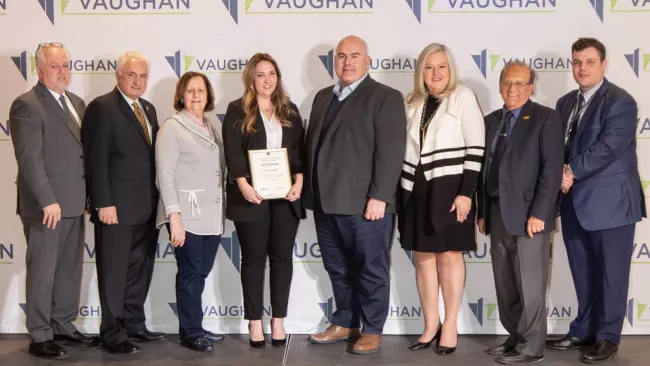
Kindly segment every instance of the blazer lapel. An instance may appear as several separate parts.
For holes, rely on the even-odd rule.
[[[145,135],[142,127],[137,119],[131,106],[127,102],[122,95],[120,91],[116,87],[114,90],[114,96],[118,105],[118,107],[122,113],[128,120],[132,122],[131,125],[136,129],[138,133],[141,137],[144,142],[147,143]],[[152,134],[153,132],[153,121],[152,123]],[[152,139],[152,147],[154,142]]]
[[[38,93],[45,103],[56,115],[59,119],[68,129],[76,140],[81,146],[80,129],[79,124],[73,125],[74,121],[71,121],[64,111],[60,104],[56,101],[54,97],[44,85],[38,82],[35,87]],[[70,99],[66,96],[66,100],[69,108],[74,108],[77,110],[74,106]],[[82,115],[77,112],[77,113],[81,119]]]
[[[586,125],[592,123],[591,117],[594,112],[600,105],[603,97],[606,93],[608,89],[608,86],[605,81],[601,86],[599,90],[595,93],[589,102],[587,108],[579,122],[578,129],[574,138],[573,143],[577,143],[581,135],[582,131],[584,131]],[[576,151],[572,147],[572,151]]]
[[[257,133],[252,136],[256,136],[257,143],[252,146],[255,149],[267,149],[267,139],[266,130],[262,118],[261,111],[258,111],[255,126]]]
[[[309,123],[308,129],[312,129],[312,141],[310,155],[312,157],[314,153],[319,140],[322,129],[322,125],[333,94],[332,91],[334,89],[326,88],[321,94],[319,98],[316,102],[317,110],[320,114],[315,117],[317,118]]]
[[[563,125],[563,129],[565,136],[569,125],[572,112],[577,102],[576,97],[578,91],[570,93],[572,94],[567,97],[568,100],[564,105],[561,111],[560,110]]]
[[[410,109],[408,113],[409,117],[407,123],[407,127],[408,133],[413,142],[417,147],[417,151],[421,151],[420,142],[420,124],[424,106],[424,100],[418,106]]]
[[[524,105],[521,110],[515,124],[512,128],[511,136],[508,139],[506,146],[506,150],[504,156],[508,154],[517,143],[521,136],[525,135],[529,128],[531,117],[531,105],[532,101],[528,100]]]
[[[343,116],[347,115],[348,110],[354,106],[354,101],[360,97],[358,96],[363,94],[363,90],[373,82],[374,80],[368,75],[357,87],[345,100],[345,103],[341,107],[337,115],[333,121],[327,132],[328,135],[332,135],[339,127],[343,120]]]

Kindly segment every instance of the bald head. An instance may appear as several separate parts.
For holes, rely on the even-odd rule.
[[[366,42],[357,36],[347,36],[340,41],[336,47],[335,64],[335,71],[343,87],[350,85],[364,77],[368,70],[370,65],[370,59],[368,55],[368,48]]]

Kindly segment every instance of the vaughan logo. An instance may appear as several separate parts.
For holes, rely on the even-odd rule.
[[[226,253],[230,259],[233,265],[238,272],[241,272],[240,246],[237,233],[236,231],[233,231],[230,238],[222,236],[220,245],[221,245]]]
[[[165,56],[167,61],[174,71],[178,78],[187,71],[197,71],[206,74],[240,74],[244,69],[248,61],[247,59],[237,58],[201,58],[194,56],[185,55],[179,50],[172,56]]]
[[[570,72],[572,65],[570,57],[506,57],[502,55],[494,53],[488,49],[483,49],[480,53],[471,55],[475,63],[479,69],[483,77],[487,79],[488,72],[495,73],[501,72],[505,64],[510,61],[521,61],[532,67],[536,72]]]
[[[13,243],[3,244],[5,243],[0,243],[0,264],[10,264],[14,262],[14,256],[15,254],[14,249],[14,245]]]
[[[204,305],[202,309],[203,319],[206,320],[216,320],[241,319],[244,317],[245,313],[243,305],[239,304],[214,304],[212,305]],[[272,310],[270,306],[262,306],[262,318],[268,318],[271,316]],[[178,307],[177,303],[168,303],[168,304],[175,315],[178,319]]]
[[[650,325],[650,309],[649,304],[642,303],[634,297],[628,300],[626,313],[626,317],[630,326],[634,327],[637,326],[646,326]]]
[[[431,13],[496,13],[522,13],[526,12],[533,13],[552,13],[556,12],[557,0],[428,0],[428,12]]]
[[[650,54],[645,53],[642,49],[636,48],[633,52],[629,54],[624,55],[635,74],[638,79],[641,72],[650,72]]]
[[[491,263],[490,248],[490,244],[486,242],[482,243],[483,244],[478,244],[476,249],[471,251],[467,251],[463,253],[465,263]]]
[[[35,72],[35,68],[36,66],[35,61],[35,57],[31,55],[32,54],[28,52],[24,51],[18,56],[12,56],[11,58],[16,67],[19,71],[25,81],[28,79],[28,75]]]
[[[174,246],[169,242],[163,243],[157,242],[156,249],[155,259],[155,263],[168,264],[176,263],[176,259],[175,255]]]
[[[633,264],[650,263],[650,248],[647,243],[633,243],[633,251],[631,260]],[[644,193],[650,184],[650,181],[642,179],[642,186]]]
[[[318,56],[321,62],[326,69],[331,78],[335,77],[334,76],[334,50],[330,50],[327,54]]]
[[[50,21],[53,26],[55,21],[54,18],[54,7],[53,0],[38,0],[39,3],[42,9],[45,13],[47,17]],[[66,1],[67,0],[62,0],[62,3]]]
[[[481,326],[484,326],[484,322],[490,320],[498,320],[498,308],[497,303],[492,303],[484,298],[479,298],[476,302],[468,304],[472,313],[473,313],[476,318]]]
[[[637,118],[637,126],[639,126],[639,130],[638,134],[637,139],[650,139],[650,137],[645,137],[649,134],[646,132],[650,131],[650,117],[643,118],[639,117],[641,118]]]
[[[322,263],[322,256],[318,242],[310,243],[306,242],[300,243],[295,241],[293,253],[294,263]]]
[[[333,297],[329,297],[326,302],[322,303],[318,303],[318,304],[321,309],[327,320],[327,322],[331,322],[334,310],[334,302]]]
[[[238,0],[222,0],[223,3],[226,8],[230,14],[235,23],[238,24]],[[246,3],[252,2],[252,0],[246,0]]]
[[[61,0],[61,15],[68,15],[141,15],[145,16],[156,15],[186,15],[191,13],[190,0]]]
[[[10,136],[10,130],[9,121],[7,120],[4,122],[0,121],[0,133],[1,131],[2,135],[0,135],[0,141],[5,141],[9,140]],[[6,137],[1,137],[4,136]]]
[[[417,65],[417,60],[413,58],[403,57],[384,58],[380,57],[371,57],[369,71],[371,73],[387,73],[396,74],[411,73],[415,72]],[[335,50],[332,49],[326,53],[328,54],[320,55],[318,57],[332,79],[334,78],[334,64]]]
[[[0,15],[4,15],[6,11],[6,0],[0,0]]]
[[[615,12],[626,13],[646,12],[650,11],[650,0],[609,0],[609,8],[610,12],[615,13]],[[606,4],[605,0],[588,0],[599,18],[604,23],[604,11]]]
[[[573,318],[572,313],[572,307],[565,307],[563,306],[559,307],[555,306],[551,306],[546,308],[547,319],[554,320],[570,320]]]
[[[421,10],[422,4],[422,0],[406,0],[407,3],[416,18],[421,25],[421,14],[422,14]],[[430,3],[435,3],[435,0],[429,0]]]
[[[98,305],[83,305],[78,308],[77,315],[77,320],[101,319],[101,307]],[[27,307],[26,309],[27,303],[19,303],[18,305],[22,310],[24,314],[27,314]]]
[[[396,306],[390,305],[388,315],[388,320],[399,320],[408,319],[413,320],[422,318],[422,308],[419,306]]]
[[[245,5],[245,14],[276,14],[280,13],[285,14],[309,14],[336,15],[351,14],[349,15],[370,14],[374,13],[374,0],[246,0]]]

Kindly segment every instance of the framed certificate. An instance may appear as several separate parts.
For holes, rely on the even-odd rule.
[[[291,189],[292,183],[287,150],[286,148],[276,149],[248,150],[250,168],[253,187],[263,199],[274,199],[285,198]]]

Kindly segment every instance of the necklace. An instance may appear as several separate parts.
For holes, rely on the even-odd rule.
[[[434,116],[440,104],[441,103],[437,103],[433,111],[426,122],[425,121],[426,112],[429,100],[428,96],[423,106],[421,120],[420,129],[421,129],[420,133],[420,137],[421,141],[423,141],[428,127]]]

